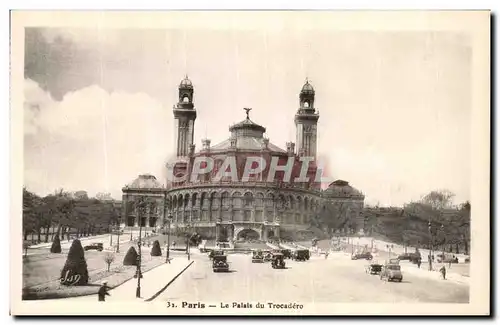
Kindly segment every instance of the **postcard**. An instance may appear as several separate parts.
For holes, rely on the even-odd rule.
[[[11,315],[261,315],[294,316],[317,315],[490,315],[490,164],[490,11],[12,11],[11,16],[11,238]]]

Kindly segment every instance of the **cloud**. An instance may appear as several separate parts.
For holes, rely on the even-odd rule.
[[[159,179],[162,174],[162,163],[165,159],[173,142],[172,121],[171,112],[163,107],[161,103],[145,94],[138,93],[108,92],[95,85],[66,94],[60,102],[55,101],[32,80],[26,79],[25,84],[25,183],[32,189],[40,193],[49,193],[58,188],[64,188],[68,190],[87,190],[90,194],[105,191],[111,192],[114,197],[121,197],[121,187],[141,173],[154,173]]]

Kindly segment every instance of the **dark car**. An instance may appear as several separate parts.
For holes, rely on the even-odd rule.
[[[84,246],[84,249],[85,251],[92,250],[102,251],[103,249],[103,243],[92,243],[89,245]]]
[[[288,259],[292,258],[292,251],[289,249],[284,249],[281,251],[285,259],[289,258]]]
[[[224,251],[215,250],[211,250],[208,255],[210,259],[214,259],[215,256],[222,256],[224,255]]]
[[[213,264],[212,262],[213,272],[228,272],[229,270],[229,265],[227,261],[227,256],[225,255],[215,255],[213,258]]]
[[[405,253],[400,255],[399,254],[398,259],[402,261],[403,260],[409,260],[410,262],[411,258],[411,254],[407,253]]]
[[[264,255],[262,251],[254,251],[253,254],[252,259],[252,263],[263,263],[264,261]]]
[[[303,249],[299,250],[295,250],[292,255],[292,260],[299,261],[306,261],[310,259],[310,254],[309,250]]]
[[[369,252],[364,252],[362,253],[358,253],[354,254],[351,256],[351,260],[356,260],[360,259],[371,260],[373,259],[373,255]]]
[[[285,267],[284,255],[280,253],[275,253],[274,255],[273,253],[271,265],[273,269],[284,269]]]
[[[380,274],[382,270],[383,266],[383,265],[377,263],[373,263],[369,265],[368,265],[365,270],[367,274],[374,275]]]

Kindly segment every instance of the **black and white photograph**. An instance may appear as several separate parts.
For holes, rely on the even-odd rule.
[[[11,43],[11,107],[14,153],[11,222],[11,301],[13,314],[64,314],[113,315],[147,314],[156,315],[485,315],[490,313],[490,190],[489,77],[490,15],[489,11],[421,12],[264,11],[50,12],[12,12]]]

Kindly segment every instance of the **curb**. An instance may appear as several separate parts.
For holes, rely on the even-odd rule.
[[[195,261],[191,261],[184,269],[182,269],[180,273],[179,273],[172,279],[161,289],[151,297],[147,299],[144,300],[147,302],[149,302],[155,299],[156,298],[166,290],[175,280],[191,266],[194,262]]]

